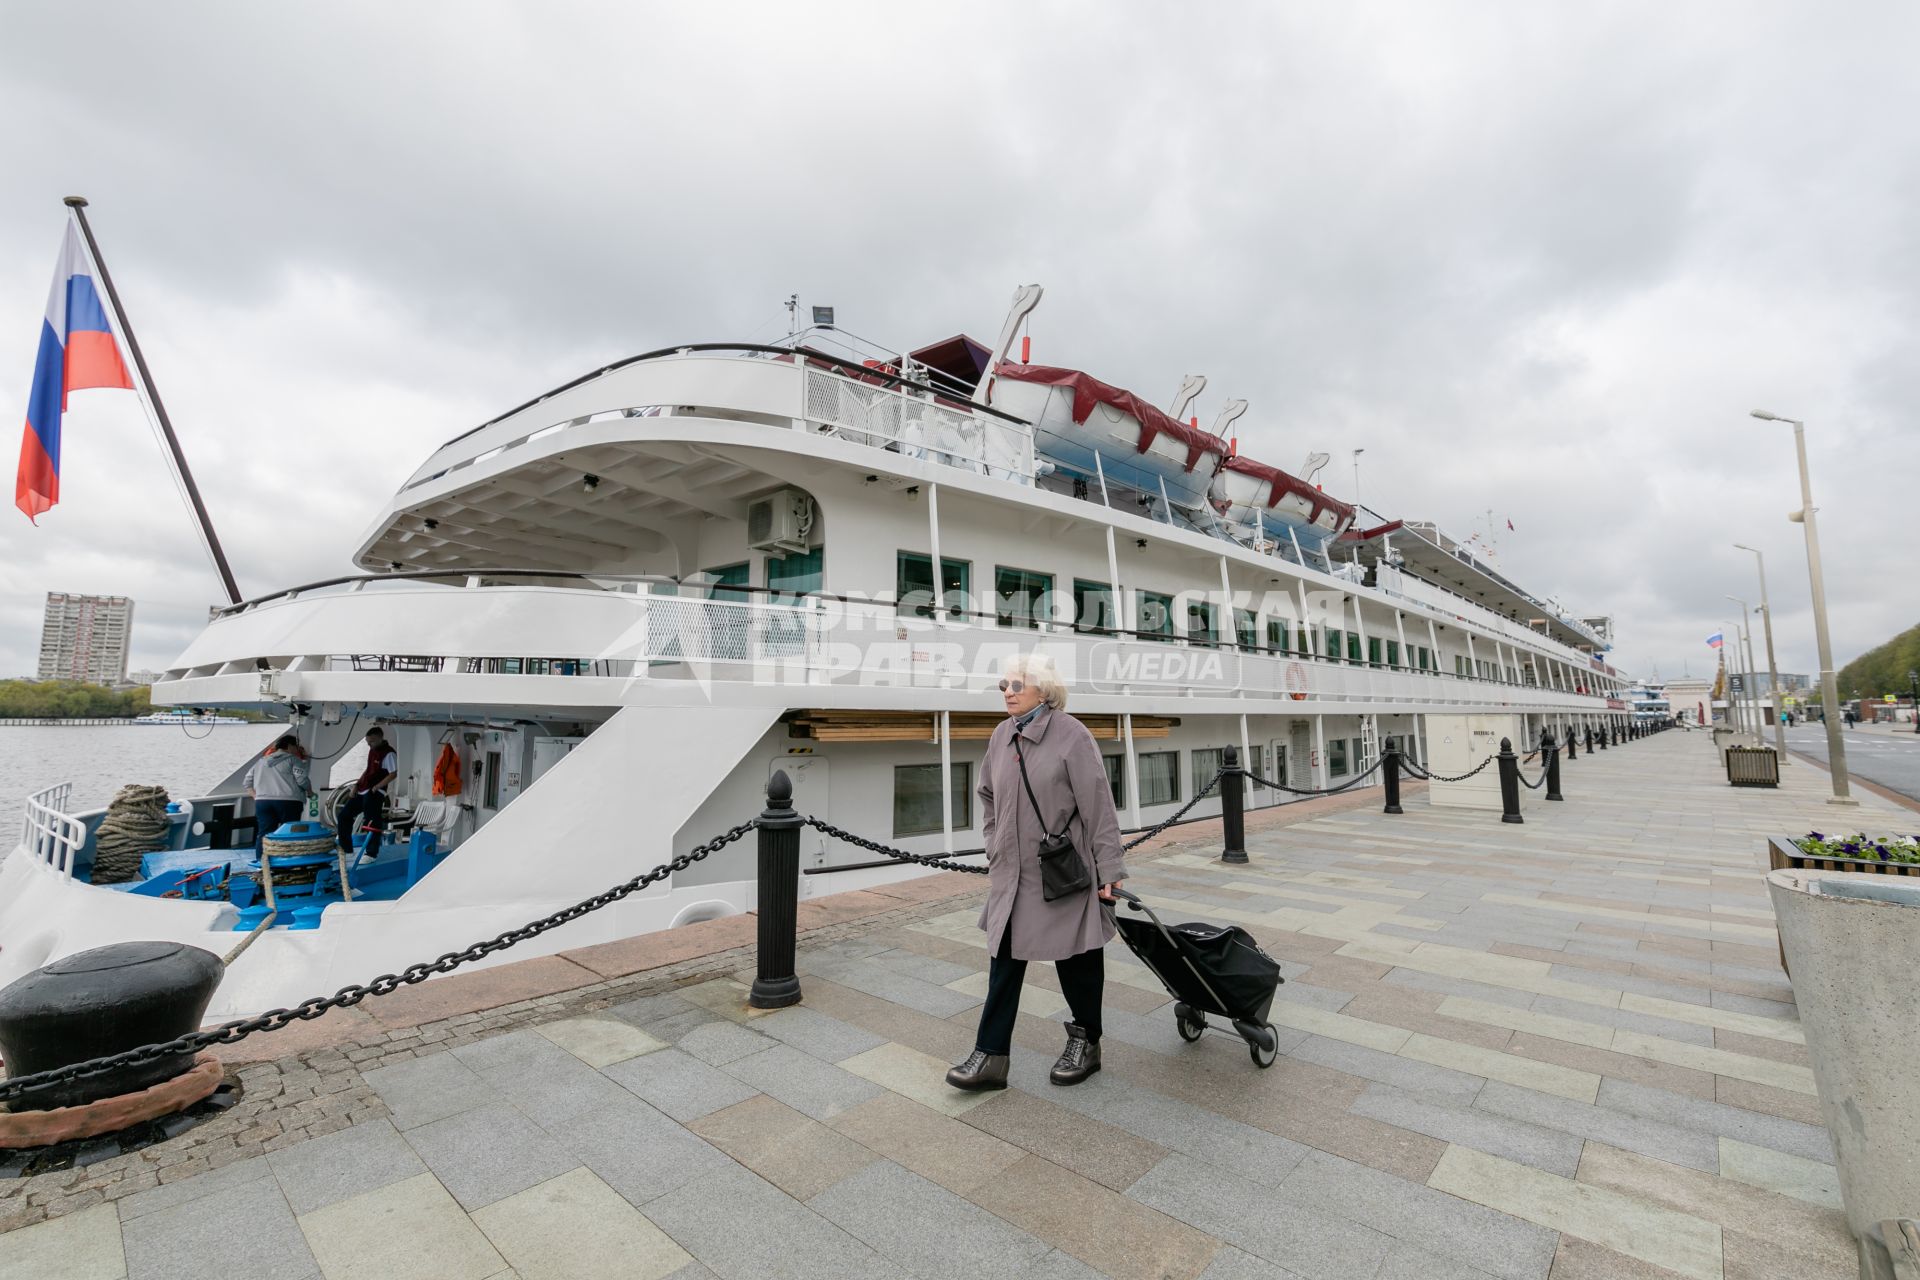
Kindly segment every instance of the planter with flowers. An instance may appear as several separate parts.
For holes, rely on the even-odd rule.
[[[1768,837],[1770,869],[1793,868],[1920,876],[1920,839],[1910,835],[1875,837],[1859,834],[1848,836],[1830,836],[1811,831],[1807,836],[1798,839],[1782,836]]]

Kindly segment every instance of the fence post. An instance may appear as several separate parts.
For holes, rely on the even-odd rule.
[[[1519,809],[1519,761],[1508,738],[1502,738],[1498,760],[1499,779],[1503,808],[1502,823],[1520,823],[1524,822]]]
[[[1220,781],[1224,835],[1224,848],[1220,860],[1227,864],[1246,864],[1249,860],[1244,841],[1244,772],[1240,765],[1238,748],[1230,745],[1225,748],[1224,758],[1225,771]]]
[[[1546,801],[1561,801],[1565,799],[1560,791],[1560,772],[1559,749],[1550,731],[1543,731],[1542,740],[1542,753],[1545,760],[1545,797]]]
[[[1391,815],[1403,814],[1403,809],[1400,803],[1400,752],[1395,739],[1388,736],[1383,761],[1383,772],[1385,799],[1383,813]]]
[[[1570,724],[1566,730],[1565,745],[1568,760],[1577,759],[1577,744],[1575,731]]]
[[[801,817],[793,810],[791,781],[784,770],[776,770],[766,788],[766,808],[759,820],[757,834],[758,888],[757,974],[750,990],[748,1005],[761,1009],[775,1009],[798,1003],[803,996],[795,967]]]

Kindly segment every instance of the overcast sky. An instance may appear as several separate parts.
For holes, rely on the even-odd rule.
[[[1203,421],[1230,395],[1250,399],[1241,449],[1291,469],[1312,449],[1332,452],[1328,491],[1352,497],[1351,449],[1363,448],[1360,497],[1389,516],[1433,519],[1464,536],[1494,512],[1503,567],[1529,590],[1617,620],[1616,662],[1638,674],[1710,671],[1705,639],[1756,589],[1745,541],[1767,551],[1781,669],[1816,668],[1790,428],[1752,421],[1754,406],[1807,419],[1839,664],[1914,622],[1913,518],[1920,394],[1920,8],[1791,4],[1068,5],[6,4],[0,16],[0,363],[0,401],[20,424],[67,194],[88,195],[95,229],[247,595],[339,573],[383,502],[439,442],[602,361],[675,342],[784,335],[784,297],[836,306],[844,327],[904,347],[964,330],[990,340],[1016,283],[1043,282],[1034,359],[1080,367],[1165,404],[1187,371],[1210,374]],[[76,393],[63,433],[62,502],[35,527],[11,508],[0,517],[0,675],[31,673],[46,590],[128,594],[137,600],[134,666],[166,667],[221,592],[134,396]]]

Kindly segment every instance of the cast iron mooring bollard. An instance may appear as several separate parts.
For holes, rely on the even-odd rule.
[[[802,819],[793,810],[791,782],[784,770],[776,770],[766,788],[767,807],[759,819],[757,841],[758,865],[758,905],[757,974],[750,990],[749,1006],[761,1009],[776,1009],[800,1002],[801,988],[795,969],[799,864],[799,841]]]
[[[1545,760],[1545,797],[1546,801],[1563,801],[1564,798],[1560,791],[1560,751],[1550,731],[1543,731],[1542,740],[1542,753]]]
[[[1244,864],[1249,861],[1244,842],[1244,785],[1245,775],[1240,765],[1238,751],[1235,746],[1226,746],[1224,753],[1225,772],[1220,780],[1224,842],[1224,847],[1220,861],[1229,864]]]
[[[1383,770],[1385,801],[1383,812],[1390,815],[1403,814],[1403,809],[1400,803],[1400,753],[1394,738],[1388,737],[1386,743]]]
[[[1599,749],[1604,750],[1608,749],[1607,727],[1603,724],[1598,731],[1597,742]]]
[[[11,1075],[24,1076],[175,1039],[195,1031],[225,970],[212,952],[174,942],[140,941],[114,944],[75,953],[26,974],[0,992],[0,1052]],[[188,1051],[151,1062],[28,1091],[12,1104],[14,1110],[40,1110],[78,1105],[144,1090],[191,1069],[196,1053]]]
[[[1572,726],[1568,726],[1565,736],[1565,744],[1566,758],[1570,760],[1577,758],[1577,748],[1576,733]]]
[[[1592,726],[1590,724],[1584,727],[1584,741],[1587,752],[1591,755],[1595,748],[1595,738]]]
[[[1510,739],[1502,738],[1498,760],[1499,779],[1503,808],[1502,823],[1522,823],[1519,795],[1519,761],[1513,750]]]

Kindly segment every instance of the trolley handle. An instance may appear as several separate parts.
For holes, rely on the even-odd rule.
[[[1200,970],[1194,963],[1180,941],[1164,924],[1156,913],[1131,891],[1116,887],[1111,890],[1117,898],[1124,899],[1133,911],[1144,911],[1216,1005],[1224,1014],[1227,1006]]]

